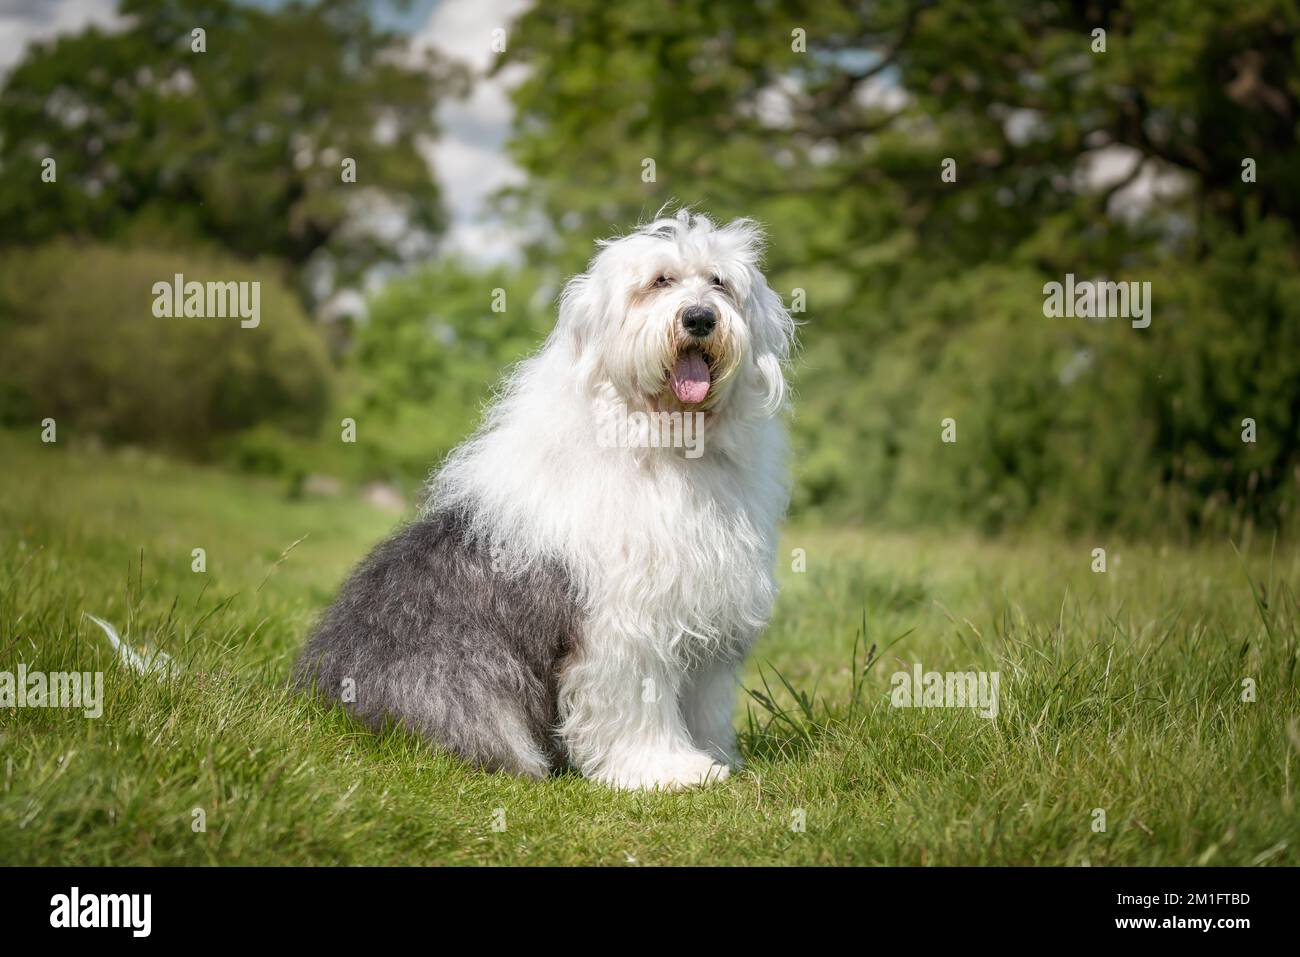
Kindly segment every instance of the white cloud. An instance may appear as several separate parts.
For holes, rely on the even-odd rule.
[[[26,49],[32,42],[48,40],[61,34],[77,32],[92,22],[106,29],[122,28],[127,21],[116,13],[116,0],[10,0],[0,12],[0,77],[9,72],[21,59]]]
[[[514,112],[507,93],[524,76],[521,68],[511,67],[494,76],[486,75],[498,55],[492,51],[493,30],[505,29],[507,46],[512,22],[529,6],[528,0],[483,0],[473,3],[441,2],[414,41],[416,47],[429,47],[469,67],[474,83],[471,95],[463,100],[448,100],[439,105],[438,118],[444,134],[426,149],[426,157],[441,187],[453,220],[445,241],[448,248],[478,262],[517,262],[524,237],[498,220],[488,207],[488,198],[502,187],[522,183],[526,176],[506,155],[505,148]]]
[[[431,144],[426,150],[446,191],[444,198],[454,218],[458,220],[472,219],[482,214],[487,196],[500,187],[522,183],[524,179],[523,173],[509,160],[501,149],[475,143],[468,139],[447,134],[441,141]]]
[[[428,23],[418,36],[417,41],[465,63],[478,72],[483,72],[491,65],[497,55],[492,49],[492,30],[499,28],[507,31],[507,39],[512,22],[529,6],[528,0],[478,0],[474,3],[460,2],[442,2],[434,10]]]
[[[1144,216],[1157,206],[1184,195],[1192,186],[1191,178],[1184,172],[1159,161],[1148,159],[1139,173],[1136,166],[1144,160],[1144,154],[1132,147],[1115,144],[1082,153],[1074,173],[1074,187],[1080,191],[1094,193],[1120,186],[1109,200],[1108,211],[1131,222]],[[1119,186],[1131,175],[1133,179],[1127,185]]]

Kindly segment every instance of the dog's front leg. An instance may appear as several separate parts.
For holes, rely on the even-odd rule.
[[[589,641],[567,662],[560,681],[561,732],[571,763],[586,776],[618,788],[673,790],[727,778],[730,769],[693,743],[684,721],[680,703],[686,682],[685,669],[642,638],[631,638],[607,632]]]
[[[735,768],[740,764],[733,718],[739,683],[739,663],[729,656],[720,656],[691,669],[688,675],[683,699],[683,712],[688,730],[695,745],[709,752],[719,763]]]

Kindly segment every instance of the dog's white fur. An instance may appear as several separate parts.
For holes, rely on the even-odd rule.
[[[489,541],[503,566],[516,568],[535,561],[557,561],[570,573],[584,613],[581,640],[559,678],[561,732],[571,763],[585,775],[620,788],[674,788],[725,778],[737,759],[732,721],[740,663],[769,619],[776,591],[773,573],[778,523],[787,505],[786,444],[781,414],[788,398],[784,373],[796,325],[757,267],[763,238],[755,223],[741,219],[719,228],[704,217],[684,211],[649,223],[627,236],[603,243],[587,272],[572,279],[564,289],[557,325],[542,350],[516,368],[477,435],[453,454],[433,481],[431,502],[467,508],[474,532]],[[608,448],[595,441],[597,422],[624,409],[705,411],[704,454],[691,459],[679,448]],[[699,406],[682,406],[666,383],[679,350],[687,347],[681,313],[693,303],[714,307],[719,323],[705,343],[713,359],[713,385]]]

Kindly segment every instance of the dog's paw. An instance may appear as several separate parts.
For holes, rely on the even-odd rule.
[[[614,768],[610,768],[595,775],[596,779],[613,787],[626,790],[655,790],[674,791],[724,781],[730,774],[730,768],[725,764],[718,763],[711,755],[700,752],[670,752],[646,755],[642,759]]]
[[[715,762],[726,766],[733,771],[741,770],[744,766],[744,761],[736,747],[727,748],[709,745],[705,749]]]

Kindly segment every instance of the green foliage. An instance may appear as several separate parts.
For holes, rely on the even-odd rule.
[[[151,444],[193,453],[208,451],[214,440],[265,421],[296,433],[313,433],[329,403],[331,372],[324,344],[275,264],[248,263],[215,254],[89,246],[61,242],[7,256],[0,265],[0,399],[0,420],[36,432],[43,417],[55,418],[60,442],[93,436],[107,441]],[[153,284],[171,283],[178,272],[188,280],[260,281],[260,325],[242,328],[239,318],[155,317]]]
[[[559,224],[559,258],[576,267],[590,237],[645,216],[670,200],[697,204],[718,217],[753,215],[770,225],[769,275],[778,292],[808,294],[798,379],[796,508],[830,518],[969,523],[989,531],[1036,520],[1058,528],[1239,529],[1246,522],[1278,523],[1294,512],[1300,455],[1293,279],[1300,256],[1300,142],[1297,138],[1300,12],[1291,0],[1249,4],[1187,0],[1095,6],[1070,2],[884,0],[874,4],[774,2],[683,5],[670,17],[633,3],[561,0],[532,7],[513,32],[508,60],[531,67],[514,96],[519,120],[511,149],[531,178],[505,204]],[[1152,327],[1043,318],[1043,285],[1066,275],[1153,283]],[[1120,216],[1114,197],[1140,175],[1159,175],[1169,187],[1139,215]],[[1104,149],[1126,159],[1113,179],[1085,187],[1084,166]],[[940,443],[940,420],[956,419],[959,442]],[[1259,423],[1257,444],[1240,441],[1242,418]],[[1241,180],[1246,156],[1259,162],[1258,182]],[[944,158],[956,160],[956,182],[941,179]],[[1092,51],[1095,28],[1106,30],[1106,52]],[[641,176],[645,158],[655,160],[655,182]]]
[[[0,247],[10,254],[7,309],[26,309],[25,347],[0,363],[0,405],[8,421],[29,423],[53,403],[104,436],[216,451],[243,470],[288,476],[387,477],[409,488],[472,428],[503,371],[546,335],[559,278],[582,267],[596,238],[627,227],[675,199],[719,217],[753,215],[770,226],[769,277],[780,294],[807,293],[795,387],[796,512],[824,519],[970,525],[991,533],[1037,522],[1054,528],[1232,532],[1293,521],[1300,479],[1297,267],[1300,263],[1299,10],[1293,0],[1172,0],[1091,5],[1063,0],[881,0],[872,4],[781,1],[674,4],[673,15],[625,0],[561,0],[533,5],[512,28],[500,68],[523,64],[511,151],[528,180],[501,198],[502,208],[543,229],[524,269],[482,272],[446,260],[405,276],[373,298],[368,324],[332,327],[342,366],[339,387],[322,419],[321,364],[289,369],[271,355],[248,356],[198,398],[191,355],[135,338],[139,324],[96,339],[89,377],[29,320],[42,295],[80,316],[49,260],[29,274],[27,246],[55,235],[90,236],[137,249],[214,248],[285,264],[284,280],[318,300],[391,262],[427,256],[428,244],[396,244],[365,227],[399,218],[428,240],[442,228],[442,212],[416,143],[433,132],[436,97],[461,90],[463,77],[445,64],[390,56],[401,40],[376,28],[361,0],[265,7],[226,0],[126,0],[127,28],[108,35],[94,28],[30,50],[0,91]],[[1152,327],[1042,317],[1043,285],[1065,276],[1152,283]],[[139,362],[151,368],[149,413],[111,390],[100,408],[92,397]],[[66,275],[99,274],[106,254],[67,246]],[[1127,186],[1153,175],[1166,187],[1140,208],[1116,202]],[[95,298],[135,311],[139,294],[102,277]],[[1110,181],[1087,183],[1086,165],[1104,151],[1124,160]],[[59,160],[57,184],[39,182],[42,157]],[[357,159],[358,183],[341,183],[339,161]],[[341,419],[357,420],[357,444],[339,442]],[[190,30],[206,28],[207,53],[190,51]],[[942,419],[956,420],[957,443],[940,442]],[[507,312],[490,310],[494,288],[507,291]],[[1245,418],[1256,421],[1256,443],[1240,441]],[[1245,158],[1257,161],[1257,181],[1242,181]],[[1106,30],[1106,52],[1093,51],[1095,28]],[[955,160],[956,182],[940,177],[946,159]]]
[[[245,259],[269,254],[303,265],[319,251],[327,252],[335,277],[344,281],[376,262],[403,256],[372,230],[353,224],[361,209],[390,209],[405,217],[411,228],[433,235],[444,225],[438,195],[416,143],[434,132],[435,94],[458,87],[457,75],[432,60],[424,63],[391,55],[405,40],[376,30],[362,1],[340,0],[268,10],[230,0],[125,0],[121,10],[131,26],[109,33],[93,28],[33,49],[7,78],[0,99],[0,244],[24,244],[66,234],[156,242],[170,238],[214,240]],[[57,162],[57,182],[41,182],[41,162],[48,156]],[[206,30],[206,52],[192,50],[191,30]],[[342,181],[343,159],[356,160],[356,182]]]
[[[475,270],[453,261],[442,261],[391,283],[370,303],[368,319],[358,327],[345,362],[349,383],[336,407],[340,416],[352,416],[359,424],[355,451],[361,467],[368,473],[397,478],[425,477],[432,465],[473,430],[488,399],[510,365],[534,349],[553,323],[554,301],[559,285],[536,270]],[[494,301],[504,311],[493,311]]]
[[[1186,271],[1174,260],[1122,278],[1152,282],[1153,325],[1140,331],[1124,320],[1045,319],[1042,286],[1053,277],[1024,267],[979,266],[917,295],[901,328],[889,331],[889,350],[844,352],[835,340],[811,345],[802,364],[803,394],[795,420],[799,456],[798,506],[834,516],[845,502],[868,502],[860,517],[905,523],[923,515],[941,521],[966,520],[989,532],[1036,520],[1070,531],[1104,528],[1240,533],[1244,523],[1289,524],[1297,506],[1296,428],[1300,375],[1300,257],[1289,229],[1275,220],[1216,240],[1216,255],[1201,272]],[[957,442],[943,443],[940,422],[955,419]],[[1245,418],[1255,420],[1256,442],[1242,442]]]

